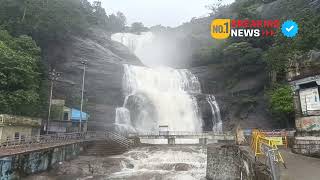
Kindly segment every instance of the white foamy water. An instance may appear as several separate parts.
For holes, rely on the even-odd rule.
[[[106,157],[88,156],[80,156],[75,159],[61,163],[53,168],[48,172],[32,175],[27,178],[29,180],[46,180],[69,179],[86,180],[90,179],[127,180],[205,180],[206,173],[207,155],[206,148],[201,146],[151,146],[147,147],[139,147],[132,149],[124,154]]]
[[[125,65],[124,67],[125,71],[124,80],[124,91],[127,96],[133,96],[138,93],[143,93],[146,98],[151,102],[152,106],[154,106],[156,115],[152,116],[147,116],[143,110],[135,113],[140,113],[139,119],[144,119],[134,122],[133,125],[137,130],[150,132],[159,128],[159,125],[167,125],[170,131],[201,131],[202,126],[202,122],[197,103],[195,98],[187,92],[200,92],[200,85],[198,80],[193,74],[186,70],[177,70],[165,67],[149,69],[151,68]],[[124,107],[127,107],[128,102],[125,102]],[[147,123],[145,122],[156,121],[153,123]]]
[[[175,69],[167,67],[159,66],[151,68],[131,65],[124,65],[123,90],[125,97],[125,101],[122,107],[116,109],[116,123],[118,130],[122,131],[127,128],[127,131],[150,132],[158,131],[160,126],[168,126],[169,131],[183,131],[198,132],[202,131],[203,122],[195,94],[201,94],[201,89],[199,80],[193,73],[186,69]],[[144,62],[149,62],[146,58],[150,58],[150,54],[149,50],[155,37],[151,32],[147,32],[140,35],[125,33],[120,33],[112,35],[112,39],[125,45],[133,52]],[[213,95],[209,95],[206,99],[212,110],[212,115],[213,131],[222,132],[222,125],[219,107]]]
[[[214,96],[212,95],[208,95],[206,99],[207,99],[207,101],[210,105],[212,113],[212,118],[213,126],[212,130],[215,132],[221,133],[222,131],[222,122],[221,118],[220,109],[218,103],[216,101]]]
[[[177,180],[179,179],[190,180],[198,180],[205,179],[206,169],[206,162],[207,158],[206,153],[206,148],[198,146],[190,147],[184,146],[186,147],[146,147],[134,149],[122,155],[116,157],[124,158],[121,162],[122,167],[121,171],[114,173],[110,175],[110,179],[142,179],[140,180],[149,179]]]

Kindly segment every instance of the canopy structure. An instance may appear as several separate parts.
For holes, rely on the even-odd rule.
[[[79,122],[80,120],[80,110],[72,108],[71,111],[71,120],[74,122]],[[89,117],[89,115],[87,113],[83,112],[82,113],[82,121],[87,121]]]

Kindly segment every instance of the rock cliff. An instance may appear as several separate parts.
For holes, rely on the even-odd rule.
[[[85,88],[84,111],[89,112],[90,118],[89,128],[103,128],[113,123],[115,116],[115,108],[122,105],[123,101],[122,92],[122,86],[123,68],[122,64],[128,64],[141,65],[140,61],[124,46],[119,43],[110,40],[110,34],[107,33],[101,30],[91,30],[86,37],[74,36],[67,41],[62,43],[53,43],[48,45],[44,52],[47,62],[58,71],[63,72],[61,78],[55,83],[53,97],[66,99],[67,106],[79,108],[80,106],[82,77],[83,67],[80,62],[81,60],[86,59],[88,62],[85,81]]]

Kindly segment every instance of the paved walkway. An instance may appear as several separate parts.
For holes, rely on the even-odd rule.
[[[58,142],[42,144],[34,144],[19,146],[7,148],[0,148],[0,158],[12,155],[19,154],[28,153],[45,149],[47,149],[62,146],[83,142],[82,140],[74,140],[72,141]]]
[[[286,163],[287,167],[287,169],[285,169],[282,165],[281,168],[281,180],[320,180],[320,158],[314,158],[301,155],[292,153],[290,149],[284,149],[286,150],[281,150],[281,152]]]

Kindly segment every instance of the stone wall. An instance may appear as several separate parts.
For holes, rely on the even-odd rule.
[[[296,132],[296,136],[294,138],[294,144],[292,148],[292,151],[295,153],[303,154],[303,155],[315,157],[320,157],[320,132],[318,131],[314,131],[310,132]]]
[[[226,179],[240,179],[240,174],[238,166],[239,162],[238,155],[238,150],[237,146],[225,144],[213,144],[215,145],[208,146],[207,153],[207,173],[206,175],[207,179],[211,180]]]
[[[301,154],[305,155],[310,156],[320,157],[320,130],[319,99],[317,92],[320,85],[320,76],[317,70],[315,75],[310,75],[306,74],[301,77],[295,77],[290,83],[294,92],[295,121],[296,131],[293,141],[292,151]],[[301,89],[301,86],[305,86],[311,83],[313,88],[307,88],[311,89],[309,93],[301,94],[306,89]],[[313,92],[312,89],[316,89],[317,89]]]
[[[271,180],[272,178],[267,170],[266,172],[267,167],[254,159],[254,157],[250,154],[246,148],[245,148],[230,144],[215,144],[208,146],[207,155],[207,172],[206,176],[208,180],[267,180]]]
[[[25,154],[21,154],[0,158],[0,179],[2,180],[21,179],[26,176],[32,174],[40,172],[45,171],[54,165],[59,162],[73,159],[77,157],[83,149],[83,144],[73,144],[71,145],[63,146],[44,150]]]

